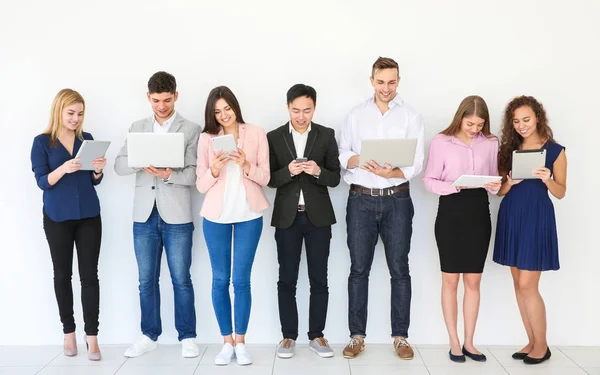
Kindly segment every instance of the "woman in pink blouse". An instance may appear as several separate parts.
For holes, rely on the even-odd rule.
[[[463,174],[476,175],[497,176],[498,139],[490,132],[490,123],[488,109],[484,100],[478,96],[469,96],[461,102],[450,125],[431,141],[428,163],[423,178],[426,189],[440,196],[437,216],[435,224],[435,235],[438,248],[442,274],[442,307],[451,347],[449,354],[451,360],[457,362],[465,362],[467,356],[476,361],[485,361],[486,357],[474,347],[473,338],[479,309],[480,295],[480,283],[489,245],[491,233],[491,221],[489,207],[488,192],[496,194],[500,187],[500,182],[489,183],[483,188],[456,187],[451,184]],[[463,274],[464,292],[463,310],[465,335],[462,350],[457,332],[457,289],[461,273]]]

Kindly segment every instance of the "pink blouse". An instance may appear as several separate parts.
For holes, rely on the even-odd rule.
[[[430,144],[429,156],[423,179],[425,188],[438,195],[448,195],[458,192],[451,184],[463,174],[495,176],[499,175],[497,166],[498,144],[498,139],[494,137],[488,138],[480,132],[472,141],[471,146],[467,145],[455,137],[439,134],[433,138]],[[495,194],[498,192],[487,189],[490,193]]]

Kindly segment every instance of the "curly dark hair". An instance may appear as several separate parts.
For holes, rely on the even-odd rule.
[[[502,122],[501,139],[499,148],[498,165],[499,172],[504,176],[511,169],[512,159],[512,152],[519,149],[522,144],[523,140],[522,136],[514,129],[513,120],[515,110],[521,107],[526,106],[530,107],[535,114],[537,121],[537,131],[542,139],[548,142],[554,142],[553,133],[548,124],[546,112],[542,104],[532,96],[520,96],[512,99],[505,108]]]

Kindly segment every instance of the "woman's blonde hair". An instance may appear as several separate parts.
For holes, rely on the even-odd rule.
[[[63,125],[63,112],[64,108],[71,105],[80,103],[83,105],[84,113],[81,122],[75,132],[75,135],[81,140],[83,140],[83,122],[85,114],[85,102],[82,96],[78,92],[71,89],[62,89],[56,96],[53,101],[51,110],[50,119],[48,126],[44,133],[50,136],[50,143],[51,147],[54,147],[60,130]]]

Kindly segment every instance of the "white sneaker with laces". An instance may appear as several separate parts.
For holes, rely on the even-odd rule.
[[[194,338],[186,338],[181,341],[182,349],[182,356],[185,358],[194,358],[198,356],[199,356],[200,352],[198,345],[196,343]]]
[[[157,343],[145,335],[141,335],[132,346],[131,346],[125,351],[124,356],[129,358],[133,358],[138,357],[144,354],[157,348]]]
[[[243,365],[241,366],[253,364],[252,363],[252,358],[250,354],[246,351],[245,344],[236,344],[235,349],[235,357],[236,355],[238,365]]]
[[[225,343],[222,348],[220,352],[216,355],[214,362],[217,365],[226,365],[230,364],[235,354],[234,347],[229,343]]]

